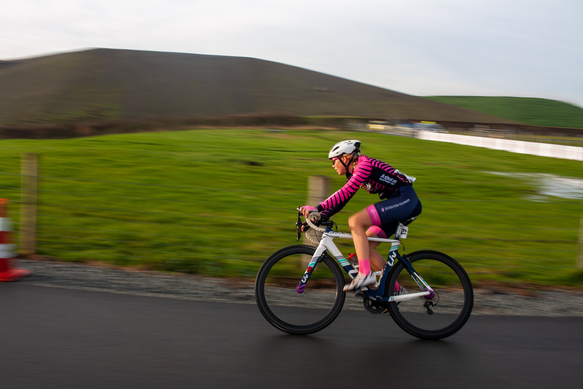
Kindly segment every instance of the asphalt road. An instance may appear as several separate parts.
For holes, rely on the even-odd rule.
[[[380,388],[580,388],[583,356],[583,317],[473,316],[459,333],[443,341],[422,341],[409,336],[397,327],[389,317],[374,317],[363,311],[344,311],[330,327],[311,336],[295,336],[282,333],[266,322],[254,305],[196,301],[44,287],[23,283],[0,283],[0,388],[142,388],[351,388],[355,387]]]

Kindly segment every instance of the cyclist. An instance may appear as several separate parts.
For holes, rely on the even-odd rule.
[[[306,205],[299,209],[305,218],[311,212],[317,210],[323,218],[328,218],[341,210],[360,188],[366,189],[368,193],[377,194],[382,201],[371,205],[351,216],[348,221],[353,238],[359,267],[359,272],[349,285],[344,286],[345,291],[354,290],[377,283],[373,271],[383,270],[385,263],[383,257],[376,249],[380,242],[368,241],[367,236],[387,238],[395,232],[399,222],[411,223],[421,212],[422,206],[412,186],[415,179],[395,169],[386,163],[359,153],[361,142],[357,140],[346,140],[336,144],[331,148],[328,158],[332,160],[333,167],[339,175],[345,174],[348,182],[336,192],[315,207]]]

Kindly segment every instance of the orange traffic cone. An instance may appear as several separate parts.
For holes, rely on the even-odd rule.
[[[16,269],[10,267],[10,261],[14,256],[14,246],[11,241],[11,234],[12,230],[11,221],[8,215],[8,200],[4,199],[0,199],[0,281],[14,281],[31,274],[30,270]]]

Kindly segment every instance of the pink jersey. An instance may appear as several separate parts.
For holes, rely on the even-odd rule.
[[[317,208],[325,217],[329,217],[339,211],[352,198],[359,188],[365,188],[369,194],[379,194],[379,198],[390,198],[394,192],[396,190],[403,186],[412,184],[406,176],[386,163],[376,159],[361,155],[358,159],[357,165],[351,177],[345,185],[327,199],[319,204]]]

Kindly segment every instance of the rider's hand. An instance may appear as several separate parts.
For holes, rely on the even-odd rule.
[[[308,215],[308,214],[313,211],[317,211],[317,209],[313,207],[307,205],[305,206],[300,207],[300,212],[306,219]]]

